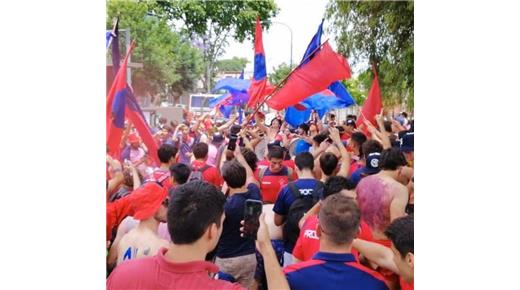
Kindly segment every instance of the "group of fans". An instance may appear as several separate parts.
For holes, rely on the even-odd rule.
[[[332,113],[323,121],[314,113],[308,122],[292,129],[280,115],[266,123],[265,115],[259,112],[245,116],[241,125],[235,116],[226,121],[218,121],[207,113],[197,118],[187,111],[183,123],[175,124],[162,118],[154,131],[159,148],[157,153],[161,164],[152,164],[146,149],[130,124],[126,125],[119,158],[107,157],[107,289],[413,289],[414,243],[413,213],[414,193],[413,163],[414,159],[414,125],[405,112],[394,118],[381,112],[372,123],[365,121],[356,127],[356,116],[350,115],[340,124]],[[256,239],[245,237],[243,230],[246,199],[263,202]]]

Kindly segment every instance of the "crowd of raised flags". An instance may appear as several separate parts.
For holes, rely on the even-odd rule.
[[[107,97],[107,262],[107,289],[413,289],[413,119],[403,112],[396,117],[383,109],[377,71],[373,68],[374,80],[358,117],[350,114],[346,120],[338,120],[331,110],[355,105],[355,101],[341,82],[351,77],[348,61],[332,49],[328,41],[321,42],[323,20],[299,64],[279,85],[268,82],[261,24],[257,18],[254,45],[254,74],[250,81],[243,77],[223,79],[215,85],[214,90],[227,92],[209,102],[215,113],[198,116],[186,109],[181,124],[162,118],[154,129],[147,122],[127,81],[128,59],[136,43],[132,43],[121,63],[119,52],[118,21],[107,35],[107,49],[111,46],[115,77]],[[245,206],[248,199],[264,203],[256,240],[242,237]],[[261,110],[264,104],[277,112],[270,121]]]

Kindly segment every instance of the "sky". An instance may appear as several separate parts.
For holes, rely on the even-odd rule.
[[[280,10],[276,17],[271,19],[274,22],[280,22],[286,24],[292,29],[293,35],[293,64],[299,63],[313,35],[315,34],[322,19],[325,15],[325,10],[328,0],[275,0]],[[290,59],[291,35],[287,27],[276,23],[272,23],[268,31],[263,30],[263,39],[264,49],[266,56],[266,66],[268,74],[272,72],[273,68],[285,62],[289,65]],[[253,70],[253,61],[254,53],[252,40],[246,40],[242,43],[239,43],[233,39],[231,39],[225,53],[220,59],[226,59],[234,57],[242,57],[246,58],[250,61],[245,68],[245,76],[246,78],[252,74]],[[322,42],[331,37],[329,41],[334,49],[336,48],[331,35],[326,32],[329,23],[325,19],[324,26],[324,32],[322,36]]]

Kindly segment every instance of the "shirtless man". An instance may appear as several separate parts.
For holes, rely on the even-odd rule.
[[[135,209],[135,213],[133,217],[139,221],[137,227],[131,230],[123,236],[121,240],[117,245],[117,265],[126,260],[137,259],[147,256],[152,256],[156,255],[159,249],[163,247],[168,247],[169,241],[160,238],[157,231],[160,223],[166,221],[168,202],[167,193],[165,189],[154,183],[149,183],[144,186],[143,190],[131,193],[146,196],[145,199],[139,199],[139,203],[134,205]]]
[[[408,190],[406,186],[397,181],[404,166],[406,166],[406,160],[403,154],[396,148],[391,148],[383,151],[381,155],[380,165],[381,171],[377,174],[363,178],[356,188],[357,195],[362,217],[372,230],[373,234],[375,240],[387,240],[384,231],[393,220],[404,215],[406,206],[408,202]]]

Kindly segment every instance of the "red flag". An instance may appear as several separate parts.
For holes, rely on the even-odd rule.
[[[158,157],[158,147],[157,143],[154,138],[147,123],[143,116],[139,105],[132,92],[127,93],[127,99],[125,113],[127,118],[132,122],[143,142],[146,146],[148,150],[148,154],[156,164],[158,167],[161,163]]]
[[[124,129],[125,111],[126,96],[127,92],[126,75],[128,59],[131,52],[136,43],[132,43],[118,72],[107,97],[107,144],[109,152],[108,153],[114,158],[119,159],[121,138]]]
[[[250,86],[248,90],[249,98],[247,105],[247,107],[252,108],[265,96],[271,92],[274,88],[268,84],[266,76],[266,66],[265,55],[263,47],[262,34],[262,29],[258,16],[256,20],[255,41],[255,46],[254,69],[254,75]]]
[[[327,41],[323,46],[314,56],[310,61],[295,70],[289,77],[284,86],[267,101],[268,106],[276,110],[281,110],[293,105],[295,105],[309,96],[327,89],[330,84],[335,81],[350,78],[351,74],[349,65],[346,59],[342,56],[333,51]]]
[[[368,120],[370,122],[375,126],[377,126],[375,119],[375,116],[381,112],[382,106],[382,102],[381,93],[379,85],[377,73],[374,68],[374,79],[366,100],[363,105],[360,116],[358,118],[356,124],[358,127],[363,124],[364,120]]]

